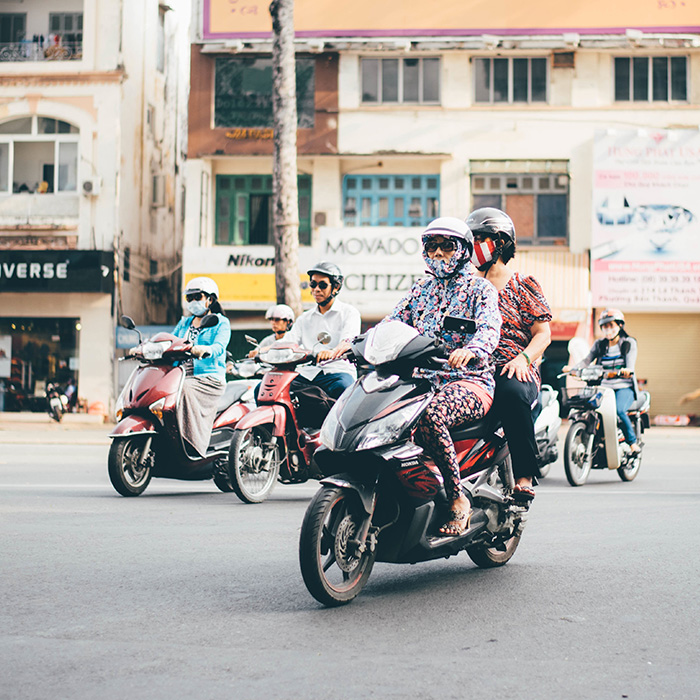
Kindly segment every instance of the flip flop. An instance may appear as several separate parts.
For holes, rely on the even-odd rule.
[[[473,511],[466,512],[459,510],[450,510],[450,519],[444,525],[439,528],[440,533],[447,536],[460,536],[468,530],[472,516]]]
[[[536,494],[534,488],[527,486],[522,486],[516,484],[513,490],[513,495],[512,493],[513,500],[519,503],[528,503],[534,500]]]

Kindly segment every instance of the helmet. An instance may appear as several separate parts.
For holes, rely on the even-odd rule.
[[[490,207],[485,207],[474,210],[467,216],[466,223],[474,234],[480,233],[493,235],[496,234],[502,234],[508,238],[514,244],[516,240],[515,228],[512,219],[504,212],[498,209]]]
[[[442,236],[448,238],[453,238],[461,240],[466,250],[466,259],[471,258],[474,246],[474,240],[471,229],[465,222],[458,218],[454,217],[440,217],[430,222],[422,234],[422,241],[425,242],[427,238],[434,236]]]
[[[275,318],[285,320],[289,323],[292,323],[295,319],[295,315],[292,309],[288,305],[282,304],[278,304],[268,308],[265,314],[265,318],[268,320]]]
[[[214,295],[217,299],[219,295],[219,288],[215,281],[207,277],[197,277],[190,280],[187,284],[183,293],[185,295],[202,292],[210,296]]]
[[[308,276],[310,277],[314,274],[321,274],[329,277],[333,286],[340,290],[343,283],[344,277],[339,267],[334,263],[325,261],[321,261],[307,271]]]
[[[602,327],[605,323],[616,322],[619,326],[623,327],[625,322],[624,314],[618,309],[613,308],[603,309],[598,320],[599,327]]]

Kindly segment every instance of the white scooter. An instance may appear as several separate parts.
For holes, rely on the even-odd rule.
[[[564,466],[567,479],[571,486],[580,486],[585,483],[592,469],[616,470],[623,481],[632,481],[638,474],[641,464],[643,444],[642,437],[644,430],[650,426],[649,416],[650,394],[645,391],[637,391],[637,398],[627,411],[635,431],[640,451],[636,453],[632,452],[618,423],[614,390],[600,385],[603,379],[623,376],[619,371],[610,371],[596,365],[562,374],[570,374],[586,382],[586,387],[564,389],[564,408],[569,411],[570,426],[566,437],[564,457]]]
[[[539,478],[544,478],[549,472],[552,464],[558,459],[559,454],[557,444],[558,432],[562,422],[560,415],[560,405],[557,397],[557,393],[550,385],[544,384],[541,388],[534,411],[535,417],[534,426],[539,472]]]

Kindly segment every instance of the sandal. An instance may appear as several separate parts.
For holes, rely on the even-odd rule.
[[[447,536],[460,536],[468,530],[473,512],[474,511],[450,510],[450,519],[443,526],[438,529],[440,533]]]
[[[536,494],[534,488],[527,486],[516,484],[513,490],[512,496],[514,501],[518,503],[528,503],[534,500]]]

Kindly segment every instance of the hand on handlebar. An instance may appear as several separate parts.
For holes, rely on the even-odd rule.
[[[195,345],[189,350],[194,357],[199,359],[211,356],[211,352],[209,347],[200,345]]]
[[[450,367],[457,369],[459,368],[466,367],[470,360],[476,356],[471,351],[464,348],[453,350],[447,360]]]
[[[341,341],[334,349],[324,349],[319,351],[317,355],[317,361],[333,360],[337,359],[351,348],[351,344],[345,341]]]

